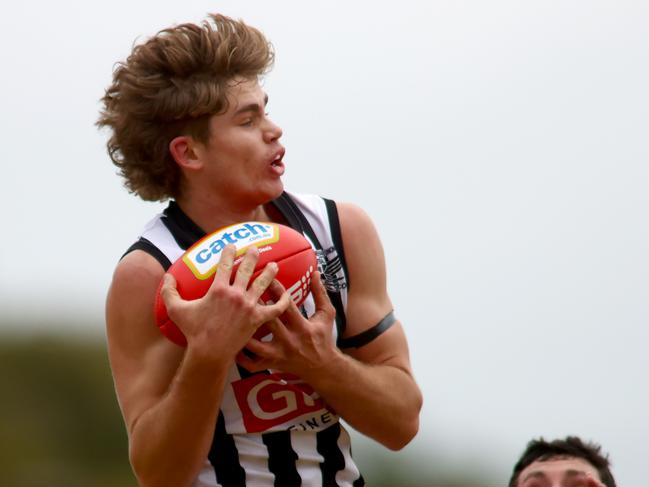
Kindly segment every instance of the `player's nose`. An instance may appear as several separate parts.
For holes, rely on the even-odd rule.
[[[266,126],[264,132],[264,140],[269,143],[278,140],[283,134],[283,130],[276,124],[271,120],[267,118],[265,121]]]

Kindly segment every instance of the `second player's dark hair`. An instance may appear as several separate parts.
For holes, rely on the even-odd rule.
[[[557,439],[549,442],[541,438],[530,441],[525,450],[516,464],[509,482],[509,487],[516,487],[520,473],[528,466],[536,461],[545,461],[557,458],[566,457],[571,457],[583,459],[592,465],[598,472],[602,482],[608,487],[616,487],[615,481],[610,470],[610,462],[607,455],[601,452],[601,447],[595,443],[589,442],[583,442],[579,437],[573,436],[569,436],[564,439]]]

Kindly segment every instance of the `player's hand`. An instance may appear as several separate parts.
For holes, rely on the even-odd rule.
[[[274,294],[276,303],[267,305],[260,302],[260,297],[273,282],[278,270],[276,263],[269,263],[259,275],[250,283],[258,258],[258,249],[253,246],[248,249],[231,284],[232,270],[236,251],[234,245],[228,245],[223,251],[213,282],[207,292],[202,298],[194,300],[184,300],[178,293],[174,276],[165,274],[161,294],[170,318],[180,329],[187,339],[189,347],[205,352],[206,356],[216,356],[220,354],[233,357],[250,339],[259,326],[280,316],[287,308],[291,302],[288,293]]]
[[[237,362],[251,372],[268,369],[273,369],[295,374],[305,379],[311,374],[327,366],[334,355],[339,352],[334,343],[332,333],[333,322],[335,317],[335,309],[331,303],[320,277],[320,272],[315,272],[313,278],[311,287],[317,311],[308,319],[305,318],[295,304],[291,301],[284,314],[266,323],[272,335],[271,341],[262,341],[252,338],[246,345],[246,349],[256,355],[252,357],[242,353],[237,356]],[[287,295],[286,291],[278,281],[274,281],[268,290],[277,297]]]

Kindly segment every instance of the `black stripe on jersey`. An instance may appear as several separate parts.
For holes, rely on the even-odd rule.
[[[286,219],[290,226],[309,237],[318,250],[323,250],[322,246],[308,221],[299,208],[286,192],[283,192],[273,203]],[[341,297],[339,293],[327,290],[330,299],[336,310],[336,314],[335,318],[338,336],[342,336],[346,327],[346,322],[344,306]],[[337,252],[342,252],[337,247]]]
[[[323,197],[329,218],[330,229],[332,238],[341,267],[342,266],[348,289],[350,285],[350,280],[345,257],[341,231],[339,217],[336,205],[334,201]],[[346,319],[343,311],[342,318],[338,320],[339,311],[338,305],[343,310],[342,300],[339,294],[336,294],[336,301],[341,301],[337,306],[333,300],[337,311],[336,320],[338,332],[338,337],[337,344],[340,348],[340,337],[342,337],[346,328]],[[339,270],[338,266],[331,272],[335,273]]]
[[[222,412],[219,412],[214,435],[208,458],[214,469],[217,481],[223,487],[246,487],[246,477],[245,472],[239,462],[239,457],[237,449],[232,436],[226,433],[225,426],[225,421]]]
[[[263,442],[266,446],[268,450],[268,467],[275,477],[274,485],[277,487],[299,487],[301,484],[301,478],[296,468],[296,463],[298,456],[292,447],[291,440],[291,435],[289,431],[276,431],[278,432],[267,433],[262,435]]]
[[[322,250],[322,246],[308,221],[296,204],[285,191],[273,202],[273,203],[286,219],[289,224],[289,226],[308,236],[312,241],[318,250]]]
[[[372,327],[354,336],[346,338],[340,338],[336,341],[339,348],[359,348],[369,343],[379,336],[391,327],[396,321],[393,311],[390,311],[381,321]]]
[[[338,422],[328,428],[317,433],[317,451],[323,456],[324,460],[320,465],[322,476],[322,487],[338,487],[335,477],[337,472],[345,468],[345,462],[344,457],[338,446],[337,442],[340,435],[341,428]]]
[[[183,250],[187,250],[191,246],[206,235],[206,232],[190,219],[182,210],[175,201],[170,201],[168,207],[163,211],[164,216],[160,219],[169,230],[176,242]]]
[[[171,266],[171,262],[153,243],[146,239],[140,236],[140,239],[130,246],[128,250],[123,254],[121,258],[122,258],[131,252],[135,250],[142,250],[144,251],[156,259],[161,265],[165,271]]]
[[[198,240],[207,234],[187,216],[174,201],[170,201],[167,207],[163,212],[161,220],[168,229],[176,242],[185,251]],[[140,237],[122,256],[122,258],[129,253],[135,250],[142,250],[148,253],[152,256],[161,264],[166,272],[172,264],[169,260],[157,247],[147,239]]]
[[[261,374],[270,375],[271,373],[268,369],[255,372],[251,372],[242,366],[238,364],[236,364],[237,369],[241,378],[242,379],[246,379],[251,377],[254,375]],[[253,357],[254,359],[255,355],[250,352],[249,352]],[[244,353],[246,353],[246,349],[244,349]]]
[[[335,247],[346,277],[348,287],[350,286],[349,273],[348,273],[344,250],[340,225],[339,217],[335,201],[323,197],[329,218],[331,235]]]

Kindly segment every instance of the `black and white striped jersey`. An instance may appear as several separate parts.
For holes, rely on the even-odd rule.
[[[295,376],[274,370],[252,373],[235,364],[230,370],[208,458],[192,487],[213,487],[312,486],[341,487],[364,486],[364,480],[352,459],[349,435],[336,415],[310,386]],[[332,201],[315,196],[283,193],[273,204],[283,215],[291,227],[303,233],[315,249],[323,279],[336,310],[336,323],[332,323],[335,339],[342,335],[345,325],[345,311],[347,300],[347,277],[336,207]],[[155,257],[165,269],[206,233],[188,218],[173,201],[168,207],[147,224],[140,238],[129,250],[141,249]],[[316,310],[310,295],[303,307],[308,317]]]

